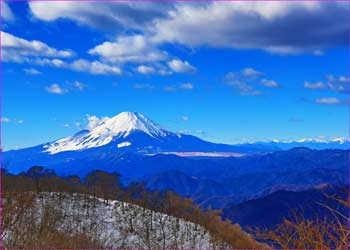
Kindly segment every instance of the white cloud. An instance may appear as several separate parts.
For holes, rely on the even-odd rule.
[[[24,74],[31,75],[38,75],[42,73],[38,70],[33,68],[26,68],[28,69],[24,69],[22,70],[26,73]]]
[[[183,116],[180,118],[184,121],[188,121],[189,119],[189,117],[187,116]]]
[[[70,126],[70,124],[66,123],[64,124],[63,125],[64,128],[69,128]]]
[[[103,63],[99,61],[95,60],[96,61],[91,61],[84,59],[78,59],[71,62],[66,62],[59,59],[51,59],[46,58],[42,59],[37,59],[32,62],[36,64],[43,66],[49,66],[59,68],[68,69],[80,72],[84,72],[96,75],[118,75],[122,74],[122,71],[120,67]]]
[[[96,55],[102,58],[103,60],[115,63],[122,63],[131,62],[136,63],[165,61],[168,57],[167,52],[157,49],[153,43],[146,37],[142,35],[133,35],[129,36],[121,36],[117,38],[115,42],[105,42],[89,50],[90,55]]]
[[[178,59],[174,59],[168,62],[168,66],[175,72],[180,73],[191,73],[196,72],[197,69],[188,62],[186,61],[182,61]]]
[[[36,57],[62,57],[64,58],[71,57],[73,54],[70,50],[58,50],[49,46],[41,41],[35,40],[30,41],[15,36],[6,32],[1,31],[2,60],[6,62],[22,62],[27,61],[31,58]]]
[[[192,83],[184,83],[180,85],[179,88],[181,89],[192,90],[194,87]]]
[[[67,68],[72,69],[76,71],[87,72],[93,74],[100,75],[98,74],[105,75],[119,75],[123,72],[122,71],[119,67],[102,63],[98,61],[90,61],[83,59],[79,59],[74,61],[70,64],[66,65]]]
[[[320,98],[315,100],[316,103],[321,104],[327,104],[329,105],[340,104],[343,102],[339,99],[334,97],[326,97],[324,98]]]
[[[86,116],[88,123],[86,128],[90,130],[100,125],[104,122],[108,120],[109,119],[111,118],[107,117],[104,117],[100,118],[94,115],[90,116],[92,115],[87,114]],[[79,125],[80,127],[80,124]]]
[[[283,54],[296,54],[310,52],[319,55],[324,48],[346,46],[348,25],[349,19],[347,13],[347,5],[343,3],[307,2],[252,2],[243,1],[239,2],[215,2],[199,4],[176,4],[176,10],[172,11],[169,18],[156,20],[154,38],[158,43],[167,42],[178,43],[192,47],[199,47],[203,46],[240,49],[260,49],[274,53]],[[324,34],[324,30],[329,31]]]
[[[46,21],[54,21],[60,18],[70,19],[76,21],[77,23],[104,30],[114,31],[112,32],[122,31],[127,28],[130,29],[144,29],[153,23],[154,19],[164,17],[168,15],[168,10],[172,8],[172,4],[166,3],[149,3],[139,2],[135,3],[119,2],[110,3],[105,2],[101,3],[95,2],[67,2],[63,1],[51,2],[36,2],[32,1],[28,3],[32,14],[37,18]]]
[[[54,94],[58,94],[61,95],[69,92],[68,91],[68,90],[63,88],[58,84],[50,84],[52,85],[48,86],[45,88],[47,92]]]
[[[13,13],[8,5],[5,1],[1,1],[1,18],[4,18],[2,19],[8,21],[12,21],[16,18],[15,17]]]
[[[249,77],[257,77],[263,75],[263,73],[252,68],[244,68],[241,72],[242,75]]]
[[[122,34],[126,30],[145,35],[158,44],[168,43],[179,43],[189,47],[213,47],[241,49],[260,49],[274,53],[283,54],[295,54],[309,52],[318,55],[322,54],[324,49],[335,47],[346,47],[349,18],[347,3],[334,2],[286,1],[257,2],[252,1],[224,2],[177,3],[99,3],[37,2],[31,1],[29,5],[34,17],[47,21],[52,21],[62,18],[67,18],[81,24]]]
[[[276,88],[280,87],[280,84],[277,82],[273,80],[263,79],[262,79],[260,83],[264,86],[270,88]]]
[[[327,87],[327,85],[320,81],[318,82],[313,82],[305,81],[304,84],[304,88],[313,89],[326,89]]]
[[[152,67],[143,65],[141,65],[137,67],[137,72],[141,73],[142,74],[153,74],[157,71]]]
[[[68,69],[76,71],[99,75],[119,75],[123,72],[120,67],[101,62],[97,60],[91,61],[84,59],[78,59],[71,61],[67,61],[66,58],[72,57],[74,53],[68,50],[58,50],[49,46],[42,42],[35,40],[30,41],[17,37],[5,32],[1,32],[2,46],[2,60],[6,62],[24,63],[59,68]],[[37,74],[39,71],[35,69],[25,69],[24,71],[28,74]],[[65,61],[61,59],[59,58],[65,58]]]
[[[49,66],[53,67],[62,68],[67,66],[67,63],[61,60],[62,59],[53,58],[55,59],[43,58],[40,58],[30,61],[27,62],[35,64],[42,66]]]
[[[196,71],[195,67],[191,65],[186,61],[182,61],[178,59],[173,59],[167,62],[169,68],[165,67],[164,62],[168,60],[171,56],[165,51],[158,48],[158,44],[154,43],[151,38],[144,35],[132,35],[128,36],[119,36],[115,41],[107,41],[89,50],[89,54],[98,56],[102,61],[119,65],[124,64],[147,63],[150,65],[138,65],[135,71],[142,74],[151,74],[168,75],[173,72],[180,73],[192,73]]]

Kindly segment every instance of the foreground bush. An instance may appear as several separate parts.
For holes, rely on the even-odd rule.
[[[278,249],[334,249],[338,250],[349,249],[350,243],[350,231],[349,227],[350,223],[349,214],[349,198],[348,187],[344,189],[344,193],[347,194],[347,200],[345,200],[341,197],[333,196],[328,196],[328,198],[334,200],[338,205],[337,209],[321,203],[318,205],[327,209],[330,215],[322,218],[317,217],[313,219],[307,219],[304,217],[302,212],[293,211],[293,215],[291,219],[286,219],[273,230],[256,229],[252,230],[255,234],[257,238],[266,242]]]

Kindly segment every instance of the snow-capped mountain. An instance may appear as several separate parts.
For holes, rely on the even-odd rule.
[[[94,128],[90,130],[84,130],[74,135],[55,141],[44,146],[44,147],[48,153],[53,154],[65,151],[80,150],[96,147],[99,147],[110,143],[114,141],[118,141],[117,147],[119,148],[131,146],[132,142],[125,140],[134,132],[140,132],[152,138],[162,140],[162,138],[169,136],[181,136],[164,130],[143,115],[137,112],[122,112],[115,117],[103,119],[103,121]]]
[[[308,148],[321,150],[322,149],[341,149],[346,150],[350,148],[350,137],[335,137],[331,138],[323,137],[318,137],[316,138],[304,138],[296,140],[277,140],[267,141],[255,142],[244,144],[239,144],[243,146],[246,145],[251,145],[269,147],[274,147],[281,150],[287,150],[296,147],[308,147]]]
[[[136,153],[151,154],[166,152],[235,152],[239,153],[256,152],[253,146],[239,147],[223,144],[219,144],[208,142],[194,136],[167,131],[140,113],[136,112],[123,112],[113,117],[104,119],[90,130],[86,129],[79,132],[74,135],[48,143],[42,145],[42,152],[47,153],[52,155],[64,152],[90,150],[94,149],[118,152],[125,151]],[[262,151],[260,148],[258,151]]]
[[[115,117],[102,119],[97,125],[92,128],[83,130],[71,136],[51,142],[32,147],[16,150],[7,151],[3,153],[3,161],[8,169],[14,172],[18,172],[23,171],[35,165],[39,165],[54,168],[58,171],[63,169],[65,173],[76,173],[98,168],[107,170],[113,165],[122,165],[122,161],[130,160],[130,158],[140,157],[151,154],[152,155],[161,153],[170,154],[182,153],[187,152],[191,155],[197,153],[209,153],[214,152],[218,155],[227,155],[227,153],[241,154],[272,151],[262,146],[257,147],[253,145],[241,146],[213,143],[201,139],[195,136],[171,132],[164,129],[141,114],[136,112],[122,112]]]

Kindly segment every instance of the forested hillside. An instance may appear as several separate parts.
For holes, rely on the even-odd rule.
[[[219,212],[211,210],[203,211],[189,199],[185,199],[171,192],[151,192],[146,190],[142,184],[133,184],[127,187],[119,186],[119,174],[111,174],[100,171],[91,172],[83,181],[75,176],[64,178],[58,177],[53,171],[38,167],[33,167],[28,172],[18,175],[12,175],[2,172],[3,204],[2,239],[5,247],[14,248],[40,248],[45,247],[80,248],[108,248],[112,247],[131,248],[164,249],[172,248],[177,249],[212,249],[263,248],[267,246],[256,242],[250,235],[241,230],[240,225],[234,225],[227,221],[222,221]]]

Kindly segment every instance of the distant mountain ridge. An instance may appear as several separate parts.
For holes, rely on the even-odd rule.
[[[253,142],[249,143],[237,144],[235,145],[248,146],[252,146],[269,148],[273,149],[274,148],[278,150],[287,150],[296,147],[308,147],[308,148],[321,150],[324,149],[341,149],[345,150],[350,149],[350,137],[337,137],[335,138],[305,138],[297,140],[284,141],[284,140],[261,141]]]
[[[334,199],[330,198],[333,196],[346,200],[349,186],[343,186],[339,187],[328,185],[324,185],[324,186],[301,191],[291,191],[281,190],[260,198],[250,200],[239,204],[227,206],[223,211],[223,217],[229,219],[234,223],[238,223],[243,227],[273,228],[277,224],[282,223],[284,218],[293,218],[293,211],[298,214],[302,213],[306,219],[316,218],[314,217],[323,218],[327,217],[330,219],[334,218],[330,211],[324,205],[334,208],[346,215],[350,214],[345,206],[341,206],[341,204]]]

